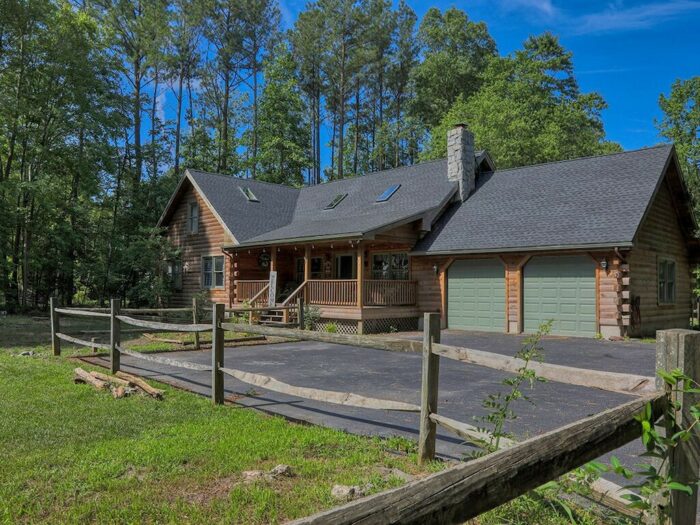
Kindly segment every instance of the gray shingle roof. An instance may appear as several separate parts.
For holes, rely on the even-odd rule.
[[[259,243],[306,238],[332,236],[349,236],[367,233],[406,219],[421,215],[443,205],[456,189],[456,184],[448,181],[446,177],[446,161],[440,160],[375,173],[303,188],[300,192],[291,222],[279,228],[248,239],[246,243]],[[402,184],[398,191],[386,202],[376,203],[376,198],[392,184]],[[348,193],[347,197],[331,210],[323,209],[337,195]]]
[[[452,205],[438,221],[431,232],[416,245],[414,253],[484,252],[534,248],[578,247],[611,245],[630,246],[661,179],[673,146],[665,145],[656,147],[596,157],[590,157],[499,171],[481,176],[475,192],[463,203]]]
[[[248,245],[280,242],[285,240],[330,237],[359,236],[403,220],[419,216],[442,206],[456,190],[456,184],[446,179],[446,160],[438,160],[298,189],[280,185],[193,170],[188,170],[193,180],[240,244]],[[376,198],[392,184],[401,184],[398,190],[387,202],[377,203]],[[336,195],[347,193],[347,197],[332,210],[324,209]],[[249,202],[239,189],[247,187],[252,190],[260,202]]]
[[[428,234],[415,246],[414,253],[463,253],[533,249],[630,245],[659,184],[672,149],[670,144],[646,149],[498,171],[480,175],[476,190],[465,202],[449,205]],[[447,180],[445,160],[438,160],[299,189],[286,186],[191,170],[189,174],[240,245],[248,245],[317,239],[360,236],[403,221],[430,214],[443,208],[456,190],[456,184]],[[376,198],[392,184],[401,184],[400,188],[387,202],[377,203]],[[323,209],[337,194],[349,194],[335,209]],[[239,188],[252,189],[259,202],[249,202]],[[484,158],[483,152],[477,152],[478,158]]]
[[[290,222],[292,218],[300,190],[291,187],[194,170],[188,170],[196,184],[239,243],[268,231],[276,229]],[[249,187],[260,202],[250,202],[238,188]]]

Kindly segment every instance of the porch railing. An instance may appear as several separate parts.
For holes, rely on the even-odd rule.
[[[257,295],[268,285],[269,281],[267,280],[238,280],[236,283],[236,302],[241,303],[248,301],[248,302]]]
[[[317,305],[338,306],[357,306],[357,280],[353,279],[346,280],[334,279],[328,280],[311,280],[307,281],[307,294],[309,304]]]
[[[365,280],[364,285],[363,294],[364,304],[368,306],[407,306],[416,304],[416,282],[403,280]]]

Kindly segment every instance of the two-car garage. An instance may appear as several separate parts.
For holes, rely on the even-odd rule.
[[[596,334],[596,295],[595,264],[591,257],[584,255],[568,255],[564,256],[534,256],[522,267],[521,304],[522,325],[523,331],[528,333],[536,331],[542,323],[553,320],[552,334],[590,337]],[[456,260],[448,269],[447,284],[447,328],[484,331],[506,331],[506,267],[500,258]]]

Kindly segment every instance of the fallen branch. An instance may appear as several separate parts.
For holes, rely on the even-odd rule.
[[[116,376],[129,382],[132,383],[146,393],[155,399],[162,400],[163,398],[164,391],[155,388],[150,385],[140,378],[124,372],[118,371],[116,374]]]
[[[74,371],[75,374],[74,379],[74,383],[80,383],[89,384],[99,390],[105,390],[109,388],[109,383],[97,378],[93,376],[89,373],[81,368],[75,368]]]

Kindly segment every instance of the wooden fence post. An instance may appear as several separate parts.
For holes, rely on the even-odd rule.
[[[440,343],[440,313],[424,313],[423,351],[420,425],[418,449],[419,464],[434,459],[436,444],[436,423],[430,419],[430,413],[437,413],[439,369],[439,356],[432,353],[432,343]]]
[[[214,303],[212,310],[212,391],[211,395],[213,404],[223,404],[224,400],[224,379],[223,372],[219,369],[224,366],[224,339],[225,333],[220,324],[224,322],[225,304],[219,303]]]
[[[304,316],[305,316],[303,300],[300,296],[298,299],[297,297],[297,314],[299,327],[300,331],[305,329],[305,320]]]
[[[689,330],[676,329],[657,331],[656,369],[668,371],[679,369],[695,381],[700,383],[700,332]],[[671,491],[670,501],[653,503],[657,507],[652,518],[653,523],[668,525],[692,525],[696,523],[698,489],[694,486],[692,496],[682,491]],[[672,473],[674,480],[691,486],[697,481],[700,470],[700,432],[696,429],[692,437],[687,441],[679,443],[671,452],[667,467]],[[690,412],[691,407],[700,400],[698,394],[672,393],[670,401],[679,403],[680,409],[676,413],[675,420],[667,416],[665,423],[667,435],[671,435],[681,428],[687,428],[691,417]],[[669,390],[663,380],[657,375],[657,388]],[[659,506],[668,506],[668,517],[664,517]]]
[[[120,369],[120,353],[118,346],[121,344],[120,339],[120,322],[117,317],[120,313],[120,299],[111,299],[110,304],[110,368],[112,374],[116,374]]]
[[[50,313],[51,335],[53,355],[56,356],[60,356],[61,352],[61,341],[56,334],[60,332],[60,327],[59,314],[55,310],[57,306],[57,299],[54,297],[50,297]]]
[[[192,304],[193,324],[197,324],[199,322],[198,315],[198,311],[197,300],[194,296],[192,299]],[[200,349],[200,338],[198,332],[194,332],[194,347],[195,351]]]

